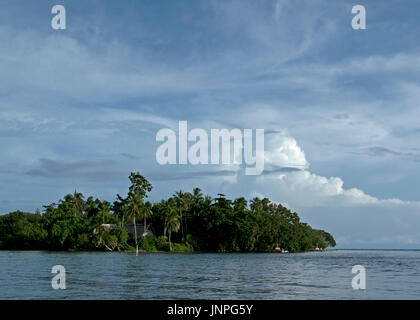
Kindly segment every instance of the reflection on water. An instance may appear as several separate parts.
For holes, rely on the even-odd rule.
[[[14,251],[0,251],[0,299],[420,299],[420,251],[377,251],[333,250],[322,253],[276,254],[141,254],[137,257],[130,253]],[[367,290],[353,290],[351,286],[352,276],[351,269],[356,263],[366,267]],[[53,290],[51,286],[51,267],[60,264],[66,268],[66,290]]]

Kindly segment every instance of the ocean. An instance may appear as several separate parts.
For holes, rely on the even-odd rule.
[[[215,253],[172,254],[168,253],[142,253],[137,257],[132,253],[20,251],[0,251],[0,299],[254,299],[420,299],[420,251],[414,250],[328,250],[324,252],[314,252],[290,254],[270,253],[219,254]],[[362,275],[351,273],[354,265],[363,266],[365,271],[365,289],[353,289],[352,278]],[[55,276],[65,276],[65,289],[54,289],[51,282]],[[65,271],[57,274],[50,272],[55,265],[63,266]]]

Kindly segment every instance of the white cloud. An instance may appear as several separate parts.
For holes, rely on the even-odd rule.
[[[330,206],[351,206],[370,205],[374,204],[379,205],[389,205],[393,206],[404,205],[420,205],[420,203],[403,201],[399,199],[379,199],[366,193],[362,190],[357,188],[345,188],[343,180],[338,177],[326,177],[318,175],[309,171],[309,164],[302,149],[298,146],[296,140],[292,137],[280,133],[271,138],[265,153],[267,163],[271,166],[279,168],[296,168],[305,170],[294,170],[268,174],[261,176],[256,180],[259,182],[259,188],[267,189],[271,188],[270,197],[274,199],[285,201],[295,206],[304,206],[308,207],[329,205]]]
[[[274,134],[270,134],[265,136],[265,150],[264,154],[265,162],[265,168],[274,167],[281,168],[283,167],[303,169],[307,168],[309,164],[306,159],[305,154],[301,148],[297,145],[296,140],[291,137],[285,135],[281,133],[276,133]]]
[[[271,184],[274,184],[279,197],[293,204],[303,206],[338,205],[370,204],[378,202],[377,199],[364,193],[363,191],[355,188],[345,190],[343,180],[335,176],[329,178],[317,175],[306,170],[304,171],[290,172],[272,176],[264,177],[264,184],[270,180]]]

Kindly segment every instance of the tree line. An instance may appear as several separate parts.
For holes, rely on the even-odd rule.
[[[300,221],[298,214],[266,198],[262,199],[256,197],[249,202],[242,197],[231,200],[221,193],[214,198],[203,194],[198,187],[189,192],[178,191],[168,199],[153,203],[147,200],[148,194],[152,189],[151,183],[138,172],[129,175],[131,184],[125,197],[118,194],[113,203],[89,197],[86,199],[82,193],[75,192],[67,195],[56,203],[44,206],[43,212],[27,213],[19,211],[0,216],[0,249],[92,250],[123,251],[131,250],[164,251],[248,252],[272,252],[278,247],[291,252],[302,252],[318,248],[323,249],[336,246],[332,235],[325,231],[314,229],[306,223]],[[125,226],[129,223],[134,224],[134,238],[130,236]],[[143,237],[147,225],[155,236]],[[138,230],[138,221],[142,221],[144,229]]]

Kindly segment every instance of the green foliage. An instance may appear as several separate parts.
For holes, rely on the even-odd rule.
[[[170,249],[169,243],[166,238],[165,236],[160,236],[156,238],[155,239],[155,245],[157,250],[162,251],[169,251]]]
[[[65,197],[65,199],[59,202],[58,206],[51,205],[47,207],[45,212],[42,216],[42,224],[48,235],[47,243],[50,248],[58,250],[67,249],[76,249],[80,247],[78,240],[78,235],[84,233],[88,232],[88,228],[86,218],[84,215],[80,215],[75,205],[71,199]]]
[[[170,251],[170,245],[166,237],[162,236],[157,237],[151,236],[147,236],[139,239],[138,243],[139,245],[139,249],[146,251],[152,252],[157,251]],[[193,251],[192,246],[186,244],[178,243],[172,243],[172,250],[178,252],[189,252]]]
[[[172,251],[175,252],[192,252],[193,250],[193,249],[185,244],[181,243],[172,243]]]
[[[119,227],[110,231],[111,234],[116,236],[120,245],[126,244],[129,238],[129,236],[128,232],[125,228]]]
[[[92,247],[91,244],[90,238],[88,233],[83,233],[78,235],[77,244],[78,242],[78,248],[80,248],[87,249]]]
[[[138,195],[142,199],[148,196],[146,194],[152,190],[152,186],[148,180],[138,172],[135,173],[131,173],[129,177],[130,183],[131,181],[131,185],[129,188],[129,195]]]
[[[152,189],[152,185],[139,173],[131,173],[129,178],[131,183],[127,196],[124,198],[119,195],[112,205],[108,202],[89,197],[85,200],[83,194],[76,192],[67,195],[57,203],[46,206],[42,215],[38,212],[34,214],[17,211],[0,217],[0,249],[105,250],[132,250],[138,243],[140,250],[151,251],[170,251],[181,252],[198,251],[221,252],[272,252],[277,247],[293,252],[297,252],[334,247],[336,243],[332,235],[325,231],[311,228],[308,224],[301,222],[298,215],[279,204],[273,203],[267,198],[262,199],[256,198],[252,199],[249,204],[245,198],[229,199],[221,193],[214,199],[202,194],[200,189],[196,188],[191,193],[180,190],[168,199],[153,204],[144,200]],[[138,230],[138,241],[131,239],[124,225],[131,219],[136,223],[136,218],[149,222],[155,236],[140,237],[144,230]]]
[[[208,196],[203,197],[199,189],[195,189],[192,194],[179,191],[174,197],[156,204],[154,208],[153,225],[155,232],[165,232],[165,226],[167,232],[172,231],[172,237],[175,242],[182,242],[190,245],[195,251],[226,252],[272,252],[278,246],[291,252],[298,252],[312,250],[318,247],[324,249],[328,246],[335,246],[335,241],[330,234],[321,230],[315,230],[305,223],[301,222],[298,215],[279,204],[272,203],[269,199],[254,198],[251,202],[249,208],[247,201],[243,198],[238,198],[234,200],[227,199],[224,194],[219,194],[217,198],[212,199]],[[188,227],[188,232],[184,238],[182,231]],[[171,218],[176,228],[172,228]],[[182,212],[183,219],[178,212]]]
[[[151,236],[147,236],[139,239],[138,243],[139,247],[139,249],[146,251],[157,251],[155,237]]]
[[[47,237],[47,232],[42,227],[40,214],[36,214],[24,213],[20,211],[16,211],[0,217],[0,249],[39,249],[43,248]]]
[[[123,251],[131,251],[135,250],[135,248],[129,244],[128,243],[124,243],[120,245],[120,250]]]

